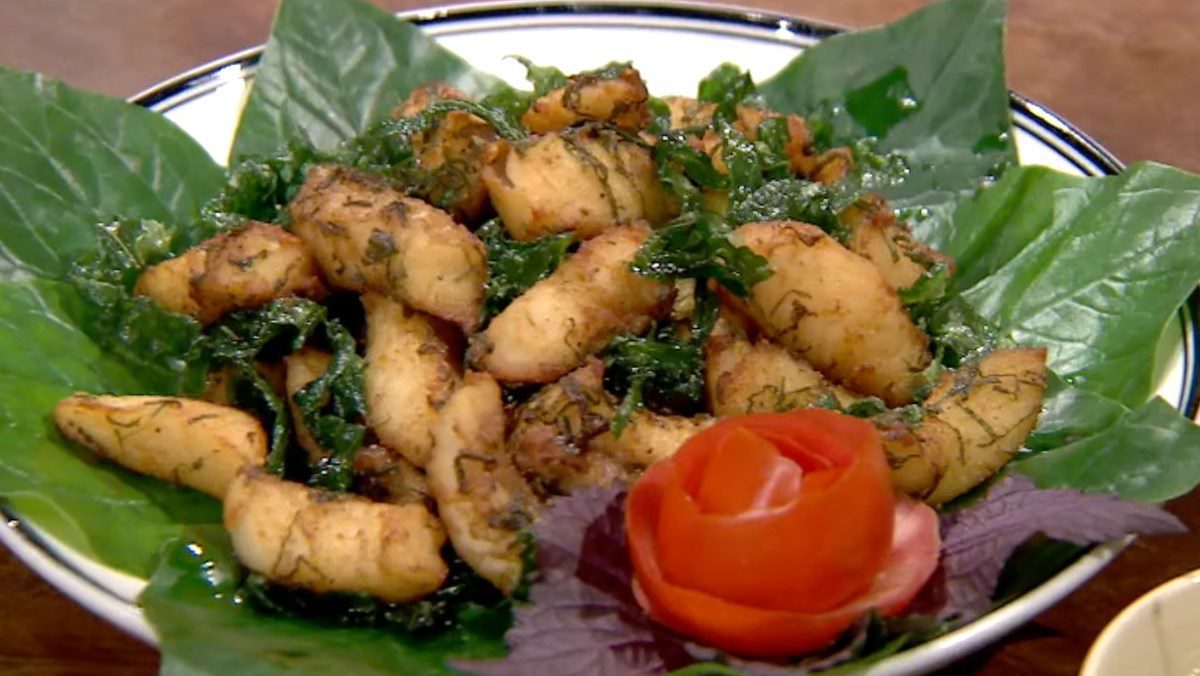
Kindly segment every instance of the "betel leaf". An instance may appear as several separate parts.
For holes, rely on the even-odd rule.
[[[1082,206],[1078,201],[1066,201],[1056,204],[1055,193],[1061,189],[1079,187],[1087,182],[1087,178],[1065,174],[1046,167],[1030,166],[1008,171],[992,186],[958,205],[949,228],[931,233],[927,243],[952,257],[956,263],[956,270],[952,280],[953,288],[959,290],[968,288],[993,274],[1014,257],[1043,231],[1053,219],[1056,211],[1064,218],[1067,210]]]
[[[199,144],[166,119],[139,106],[74,89],[44,76],[0,68],[0,153],[4,170],[0,172],[0,278],[31,275],[57,278],[66,272],[70,261],[94,243],[93,224],[117,216],[157,219],[169,222],[192,219],[203,200],[220,186],[221,171]]]
[[[1093,392],[1073,388],[1051,371],[1048,375],[1042,408],[1036,428],[1025,443],[1025,448],[1035,453],[1054,449],[1103,432],[1129,413],[1130,409],[1115,401]]]
[[[476,70],[415,27],[368,3],[349,0],[285,0],[280,6],[234,141],[231,157],[235,159],[250,155],[269,156],[291,142],[304,143],[324,152],[366,130],[373,123],[383,119],[413,88],[431,81],[442,81],[475,96],[503,88],[499,80]]]
[[[933,4],[891,24],[874,29],[832,36],[808,49],[758,88],[769,108],[807,115],[835,110],[837,120],[827,142],[845,146],[865,136],[877,137],[880,152],[898,151],[906,158],[909,170],[904,180],[880,189],[897,208],[926,211],[930,217],[914,225],[921,239],[943,228],[953,204],[1016,161],[1003,63],[1005,0],[958,0]]]
[[[1200,177],[1160,165],[1139,162],[1119,176],[1085,179],[1050,192],[1039,188],[1037,182],[1022,181],[1022,174],[1035,170],[1019,168],[979,200],[965,204],[953,216],[956,229],[967,232],[977,223],[995,223],[1013,212],[1027,209],[1044,216],[1037,234],[992,273],[962,292],[962,297],[1003,334],[1010,334],[1018,343],[1048,347],[1048,365],[1071,384],[1135,407],[1146,401],[1153,390],[1155,352],[1162,329],[1200,279]],[[1016,192],[1021,198],[1002,199],[994,191]]]
[[[1090,492],[1112,493],[1127,499],[1151,502],[1160,502],[1185,494],[1194,488],[1200,475],[1200,428],[1180,415],[1173,407],[1159,397],[1123,415],[1109,426],[1094,434],[1073,441],[1055,449],[1018,459],[1013,466],[1016,471],[1034,478],[1043,487],[1071,487]]]
[[[381,628],[341,626],[336,622],[321,623],[308,619],[250,611],[241,592],[242,573],[226,533],[218,527],[192,529],[187,536],[170,542],[139,601],[156,632],[162,648],[164,674],[234,673],[252,675],[312,673],[379,674],[453,674],[443,662],[449,654],[469,658],[497,657],[505,651],[493,622],[460,622],[454,630],[416,637],[402,633],[394,627]]]
[[[183,523],[220,521],[220,504],[207,496],[120,469],[61,439],[49,417],[58,400],[76,391],[130,393],[169,391],[172,381],[102,349],[70,321],[83,303],[72,286],[63,282],[33,280],[0,282],[0,375],[0,494],[21,516],[78,551],[121,570],[140,575],[148,574],[163,540],[179,533]]]

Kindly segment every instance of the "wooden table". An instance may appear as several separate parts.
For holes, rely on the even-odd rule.
[[[1200,3],[1184,0],[1011,0],[1008,48],[1009,86],[1057,110],[1127,161],[1150,159],[1200,171],[1200,46]],[[0,64],[45,72],[81,87],[125,97],[176,73],[222,55],[263,42],[276,0],[10,0],[0,4]],[[954,666],[950,671],[989,674],[1074,674],[1099,631],[1119,610],[1152,587],[1200,565],[1200,534],[1137,542],[1089,584],[1000,643]],[[41,581],[7,552],[0,549],[0,673],[120,674],[154,672],[158,662],[156,652],[99,620]],[[922,5],[927,0],[742,0],[742,5],[849,26],[865,26],[893,19]],[[1200,492],[1168,505],[1196,533],[1200,533]],[[429,1],[385,0],[379,4],[397,10],[432,5]]]

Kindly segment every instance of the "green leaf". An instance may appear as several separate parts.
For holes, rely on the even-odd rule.
[[[756,87],[750,73],[731,63],[726,62],[717,67],[698,84],[697,100],[715,103],[714,118],[723,121],[737,120],[737,106],[756,93]]]
[[[368,3],[357,0],[285,0],[281,3],[234,141],[232,155],[235,159],[250,155],[270,156],[290,142],[301,142],[324,152],[368,129],[372,123],[382,120],[413,88],[431,81],[443,81],[472,95],[482,95],[505,88],[497,78],[478,71],[413,26]]]
[[[141,363],[148,389],[169,393],[198,391],[202,387],[207,370],[207,360],[199,348],[200,325],[193,318],[164,311],[149,298],[132,296],[131,292],[137,278],[146,267],[170,257],[172,241],[177,233],[157,221],[142,219],[120,219],[94,227],[97,233],[95,249],[71,267],[67,277],[85,302],[72,304],[68,308],[70,318],[99,346],[130,363]]]
[[[958,268],[951,282],[954,289],[964,290],[995,273],[1037,237],[1050,224],[1056,210],[1065,217],[1066,211],[1083,205],[1078,201],[1055,203],[1054,194],[1063,188],[1076,188],[1087,183],[1088,178],[1068,175],[1045,167],[1029,166],[1007,171],[995,184],[980,192],[972,199],[961,202],[954,213],[950,227],[936,233],[928,243],[954,259]]]
[[[1024,446],[1034,452],[1051,450],[1105,431],[1127,414],[1129,409],[1120,403],[1095,393],[1072,388],[1054,373],[1050,372],[1041,414],[1034,432],[1026,442]]]
[[[357,353],[354,336],[336,319],[325,324],[326,333],[333,355],[325,372],[315,380],[300,389],[293,397],[304,421],[317,444],[331,454],[316,465],[309,480],[310,485],[340,492],[348,491],[352,481],[352,462],[354,454],[362,447],[366,431],[362,421],[366,412],[366,397],[364,391],[364,363]]]
[[[779,111],[833,116],[823,140],[832,145],[850,144],[868,134],[879,138],[878,150],[902,152],[910,171],[903,181],[880,189],[896,207],[928,215],[914,228],[919,238],[937,240],[955,203],[1016,161],[1002,58],[1005,0],[954,0],[930,5],[898,21],[876,29],[832,36],[804,52],[758,88],[768,107]]]
[[[43,76],[0,68],[0,153],[4,170],[0,172],[0,279],[27,275],[58,277],[66,273],[70,261],[94,243],[93,224],[117,215],[174,222],[192,219],[203,200],[220,186],[221,171],[200,145],[166,119],[139,106],[74,89]]]
[[[1137,407],[1152,394],[1156,345],[1165,325],[1200,279],[1200,177],[1156,164],[1136,164],[1119,176],[1087,179],[1050,192],[1022,179],[1023,167],[992,190],[1005,192],[966,205],[955,214],[955,228],[970,232],[978,224],[998,223],[1018,208],[1043,215],[1040,224],[1020,223],[1027,236],[1040,229],[1010,260],[963,292],[962,297],[1000,330],[1020,344],[1046,346],[1049,351],[1048,365],[1073,385]],[[1062,180],[1046,175],[1053,185]]]
[[[226,534],[219,528],[193,530],[187,539],[176,539],[165,548],[163,557],[140,601],[162,644],[164,674],[233,673],[251,675],[310,673],[394,674],[444,674],[455,673],[444,663],[448,655],[469,659],[498,657],[504,654],[504,644],[493,627],[462,623],[457,630],[414,638],[390,628],[348,627],[285,616],[257,613],[248,608],[239,590],[243,578]]]
[[[709,212],[694,212],[684,215],[652,233],[639,249],[630,267],[637,274],[657,279],[696,277],[715,279],[731,292],[744,297],[753,285],[769,277],[771,270],[767,260],[746,247],[735,245],[729,238],[730,227],[717,216]]]
[[[485,314],[490,317],[498,314],[510,303],[538,281],[550,275],[562,261],[574,238],[570,232],[548,236],[527,242],[512,240],[506,236],[498,219],[493,219],[481,227],[476,234],[486,246],[489,275],[485,290]]]
[[[220,504],[205,495],[127,472],[67,443],[57,433],[49,416],[59,400],[75,391],[133,393],[169,390],[171,380],[101,349],[70,321],[83,303],[73,286],[60,281],[0,282],[0,347],[0,494],[23,517],[86,555],[133,574],[147,575],[163,541],[181,532],[181,524],[220,522]]]
[[[1084,491],[1113,493],[1125,499],[1156,503],[1186,494],[1194,488],[1200,475],[1200,428],[1180,415],[1172,406],[1160,398],[1155,399],[1123,416],[1116,422],[1098,433],[1068,444],[1050,452],[1045,452],[1018,460],[1013,465],[1015,470],[1032,477],[1043,487],[1073,487]]]

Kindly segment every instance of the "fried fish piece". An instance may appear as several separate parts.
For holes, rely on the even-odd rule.
[[[650,151],[610,130],[588,126],[551,133],[516,142],[498,141],[488,151],[482,177],[488,188],[492,203],[511,238],[525,241],[563,232],[572,232],[580,239],[592,238],[612,227],[643,220],[655,225],[669,220],[677,211],[676,203],[661,183]]]
[[[256,308],[279,297],[298,296],[319,299],[324,293],[314,258],[301,239],[273,225],[252,221],[243,227],[216,235],[176,257],[147,268],[138,279],[134,291],[135,295],[149,297],[166,310],[191,316],[207,324],[232,311]]]
[[[241,472],[230,486],[224,505],[224,526],[229,532],[236,555],[246,567],[279,584],[319,592],[366,592],[388,602],[403,603],[422,598],[438,589],[449,571],[440,554],[446,535],[437,518],[423,504],[384,504],[349,494],[324,491],[285,480],[259,469]]]
[[[361,298],[366,312],[367,327],[364,384],[367,401],[366,420],[384,445],[398,452],[417,467],[425,467],[433,446],[432,430],[439,409],[457,385],[459,374],[449,347],[438,334],[429,318],[379,294],[367,293]]]
[[[605,392],[603,385],[604,366],[602,360],[589,356],[582,365],[556,382],[545,386],[515,410],[513,429],[508,438],[507,446],[517,468],[529,479],[532,486],[542,495],[565,494],[583,486],[606,485],[626,477],[623,467],[604,454],[590,451],[589,446],[590,439],[607,431],[616,412],[613,398]]]
[[[651,119],[648,105],[649,93],[638,71],[628,64],[619,68],[611,67],[572,75],[565,86],[554,89],[534,101],[522,116],[521,122],[535,134],[541,134],[566,128],[583,121],[603,122],[627,131],[638,131]]]
[[[489,375],[470,371],[444,406],[434,428],[435,443],[427,468],[428,484],[455,550],[469,566],[503,592],[511,593],[521,580],[523,545],[518,533],[536,517],[537,502],[532,490],[514,466],[505,448],[506,421],[500,388]]]
[[[267,455],[267,436],[257,418],[235,408],[197,400],[163,396],[97,396],[78,393],[61,400],[54,411],[54,420],[63,436],[87,447],[98,455],[134,471],[197,489],[218,498],[224,497],[236,474],[246,465],[257,466],[264,463]]]
[[[1045,349],[1037,348],[996,349],[977,362],[943,374],[923,405],[926,414],[917,427],[886,420],[882,423],[884,448],[892,468],[893,483],[897,489],[934,505],[939,505],[966,492],[991,476],[1011,458],[1032,432],[1042,407],[1047,374]]]
[[[505,383],[547,383],[558,379],[578,366],[588,355],[599,351],[616,335],[645,332],[654,319],[667,316],[671,312],[673,288],[670,284],[638,275],[629,269],[629,265],[650,231],[644,223],[614,228],[585,243],[549,276],[535,284],[494,318],[485,330],[473,337],[468,356],[477,369],[485,370]]]
[[[465,227],[453,221],[448,214],[418,199],[403,196],[378,177],[335,165],[321,165],[310,168],[302,188],[287,209],[293,220],[293,231],[312,248],[325,279],[334,287],[359,292],[373,291],[459,325],[468,332],[480,322],[487,272],[485,246]]]
[[[774,274],[752,288],[744,306],[762,330],[774,341],[807,360],[824,375],[863,394],[882,398],[891,407],[911,403],[924,369],[929,363],[928,337],[914,325],[895,292],[871,263],[846,249],[814,225],[785,221],[745,224],[731,234],[734,243],[745,246],[767,259]]]

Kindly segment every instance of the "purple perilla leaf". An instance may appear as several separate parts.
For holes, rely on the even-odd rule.
[[[1102,542],[1128,534],[1167,534],[1185,532],[1186,528],[1179,519],[1157,506],[1120,499],[1108,494],[1085,493],[1069,488],[1039,489],[1031,478],[1018,474],[1011,474],[996,483],[982,500],[961,510],[942,516],[941,525],[945,604],[941,610],[943,616],[956,615],[963,620],[970,620],[989,611],[999,577],[1007,561],[1017,547],[1039,533],[1055,539],[1082,545]]]

